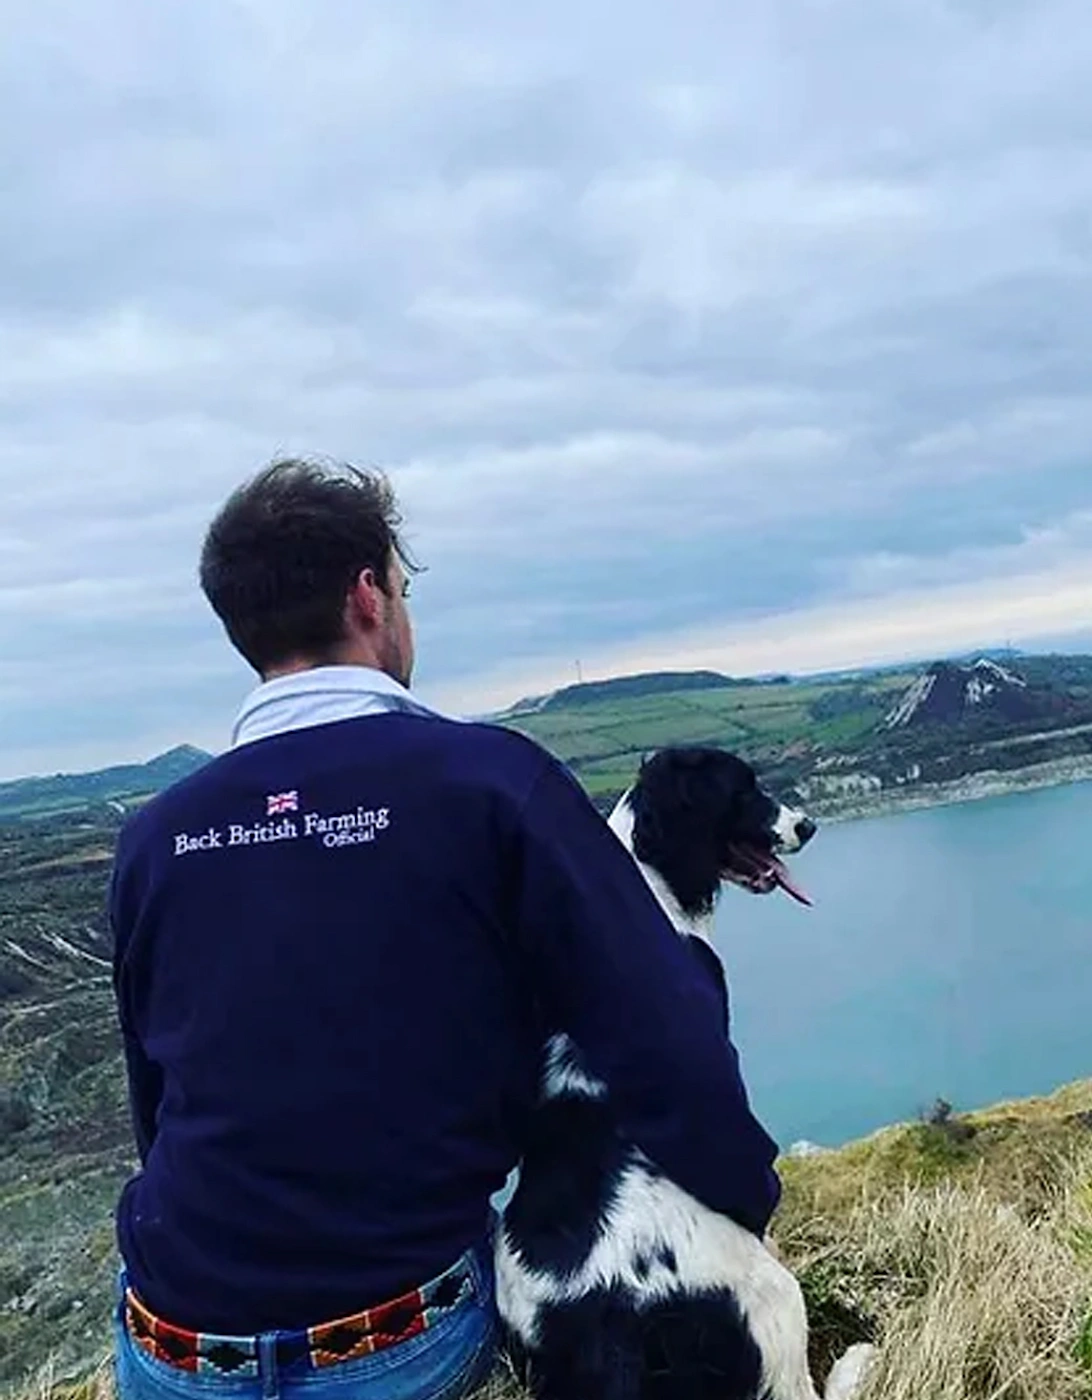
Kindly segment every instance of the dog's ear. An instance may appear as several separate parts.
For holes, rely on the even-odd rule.
[[[678,747],[662,749],[644,761],[630,798],[634,820],[632,842],[636,857],[660,872],[683,903],[695,888],[712,892],[718,886],[722,855],[720,829],[722,816],[732,801],[729,792],[734,769],[730,755],[710,747]]]

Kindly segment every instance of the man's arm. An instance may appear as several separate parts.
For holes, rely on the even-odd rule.
[[[120,893],[121,885],[120,873],[121,857],[119,852],[110,884],[108,918],[113,940],[113,979],[118,1019],[122,1037],[127,1076],[131,1119],[140,1162],[145,1164],[156,1133],[158,1111],[163,1091],[161,1068],[148,1059],[144,1052],[134,1026],[134,1019],[128,1004],[128,991],[124,974],[124,954],[131,932]]]
[[[778,1148],[752,1115],[734,1047],[724,1038],[722,1001],[712,982],[666,918],[633,861],[572,778],[552,761],[541,775],[523,810],[519,834],[519,933],[545,1010],[576,1042],[592,1071],[608,1084],[623,1132],[678,1184],[712,1208],[762,1236],[776,1206],[780,1188],[773,1167]]]

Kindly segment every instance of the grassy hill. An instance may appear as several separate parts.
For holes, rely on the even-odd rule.
[[[798,751],[841,751],[860,742],[875,729],[894,700],[910,683],[915,673],[908,671],[831,681],[796,681],[742,682],[723,677],[698,687],[681,683],[673,676],[632,678],[566,689],[545,702],[514,708],[501,719],[535,738],[565,759],[594,798],[604,798],[622,791],[644,753],[669,743],[714,743],[738,750],[759,761],[778,762]]]

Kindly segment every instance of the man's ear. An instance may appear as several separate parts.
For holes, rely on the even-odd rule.
[[[387,596],[373,570],[369,567],[360,571],[349,590],[346,600],[346,622],[355,630],[371,631],[380,626],[384,618],[387,602]]]

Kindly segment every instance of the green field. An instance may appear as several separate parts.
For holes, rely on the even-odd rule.
[[[923,670],[915,667],[806,679],[737,680],[711,673],[655,674],[575,686],[538,701],[528,701],[498,718],[541,742],[570,766],[598,806],[606,809],[630,783],[644,754],[669,744],[715,744],[735,751],[755,765],[774,790],[798,789],[820,814],[848,810],[862,786],[903,794],[920,785],[945,784],[988,772],[1014,773],[1045,763],[1092,764],[1092,656],[1022,656],[1010,662],[1036,698],[1036,711],[1017,721],[985,709],[944,721],[891,729],[882,722]]]
[[[897,695],[910,683],[914,673],[906,671],[824,682],[726,683],[705,689],[667,689],[646,694],[604,696],[581,702],[576,691],[536,711],[515,711],[504,721],[539,741],[568,763],[594,799],[604,803],[627,787],[644,753],[669,744],[710,743],[731,749],[760,766],[780,765],[788,757],[837,752],[857,745],[875,730]]]

